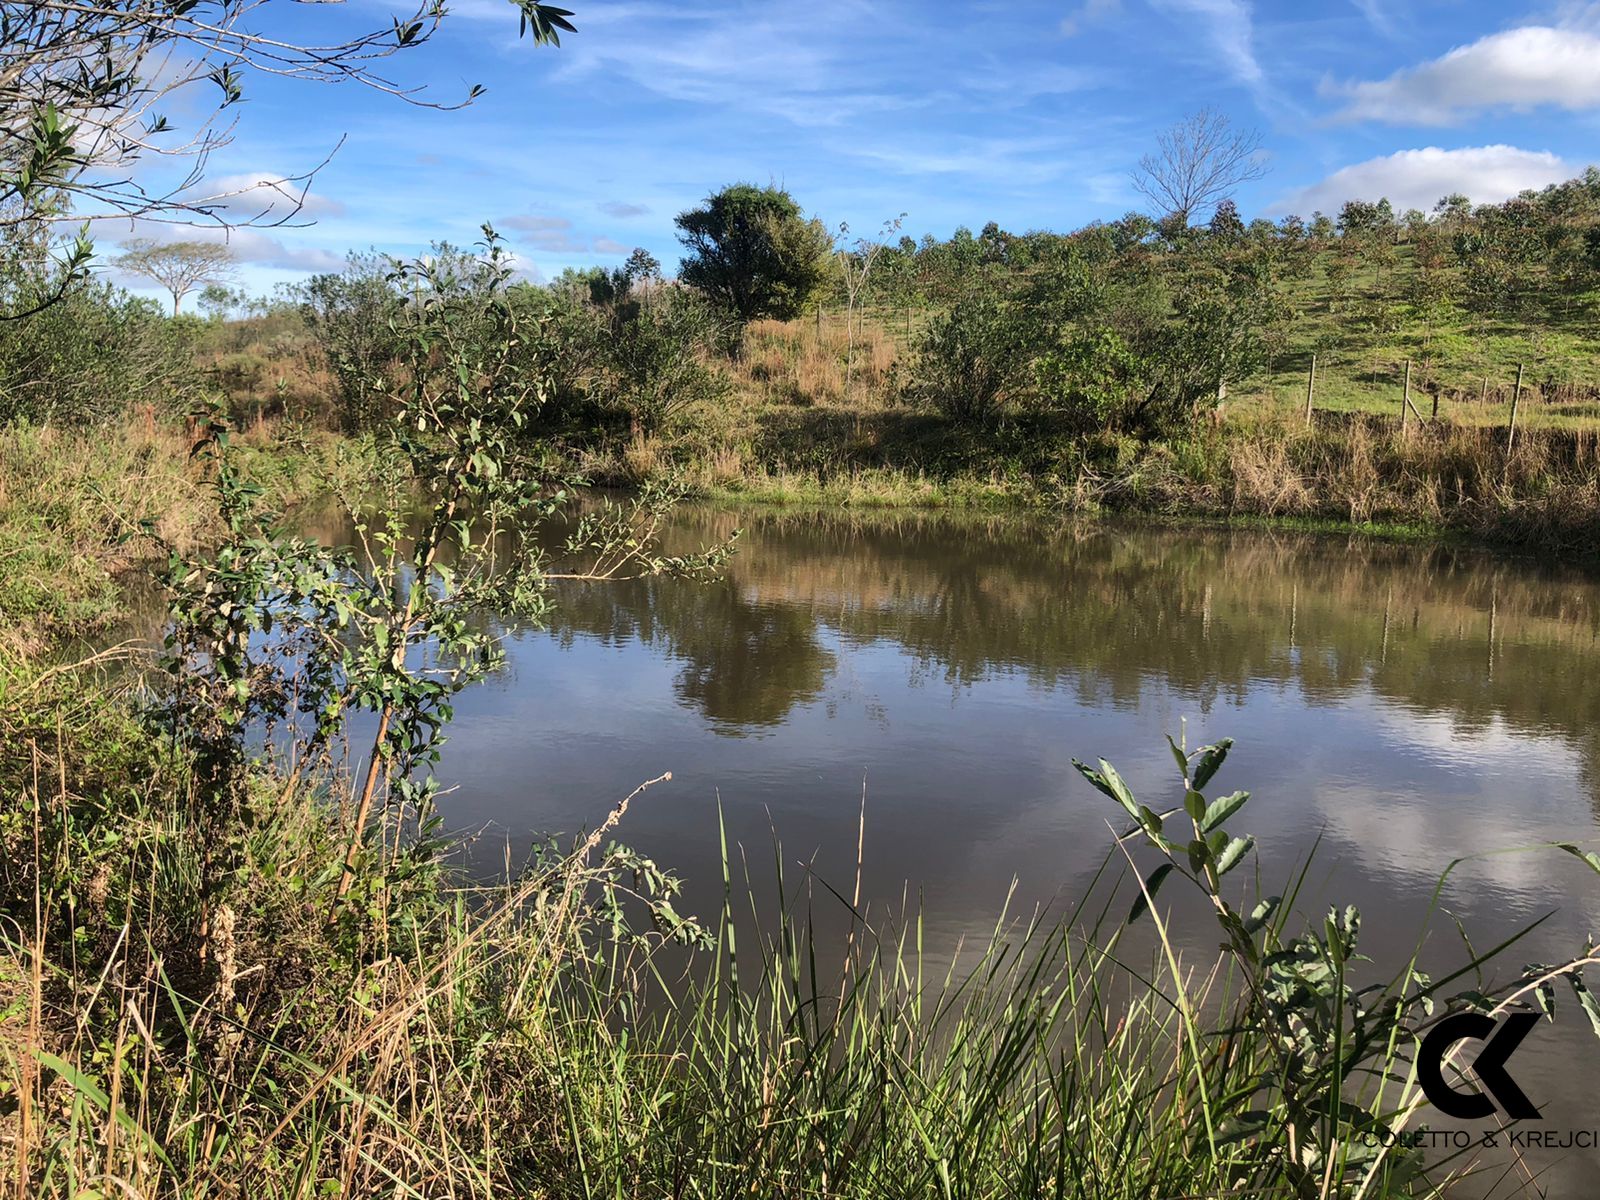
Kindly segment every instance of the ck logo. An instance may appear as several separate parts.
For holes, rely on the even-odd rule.
[[[1441,1112],[1459,1119],[1482,1119],[1494,1114],[1496,1101],[1507,1116],[1515,1119],[1540,1120],[1539,1112],[1507,1072],[1506,1063],[1541,1017],[1534,1013],[1511,1013],[1499,1022],[1482,1013],[1458,1013],[1442,1020],[1424,1037],[1417,1059],[1418,1076],[1427,1099]],[[1484,1090],[1465,1094],[1446,1083],[1442,1071],[1444,1060],[1459,1042],[1470,1039],[1485,1042],[1471,1065]]]

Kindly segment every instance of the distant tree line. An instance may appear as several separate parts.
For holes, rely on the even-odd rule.
[[[1174,204],[1209,209],[1202,223],[1176,210],[1156,216],[1134,213],[1067,233],[958,228],[949,238],[837,238],[782,188],[738,184],[720,190],[676,220],[686,255],[675,280],[642,249],[617,268],[565,272],[549,284],[512,283],[497,302],[518,305],[526,318],[517,353],[538,359],[556,394],[541,411],[571,439],[652,434],[727,392],[721,363],[738,352],[744,327],[757,319],[791,319],[832,305],[853,318],[864,307],[909,334],[914,352],[902,379],[904,398],[956,421],[983,424],[1027,412],[1070,428],[1166,437],[1218,406],[1239,384],[1293,355],[1373,344],[1404,326],[1425,360],[1440,329],[1460,325],[1537,330],[1561,322],[1592,331],[1600,292],[1600,169],[1490,206],[1447,195],[1429,212],[1398,212],[1386,201],[1351,200],[1336,213],[1245,222],[1232,200],[1208,187],[1174,194]],[[267,302],[250,299],[179,255],[170,289],[200,290],[202,309],[215,317],[280,312],[302,321],[337,386],[326,418],[351,432],[370,425],[399,360],[393,331],[409,303],[390,259],[372,252],[352,254],[344,270],[321,274]],[[102,287],[72,302],[97,307],[95,317],[31,322],[0,323],[0,415],[95,414],[107,406],[68,399],[51,379],[124,378],[127,368],[96,362],[114,352],[146,372],[129,390],[150,395],[152,366],[179,358],[146,309]],[[465,253],[443,243],[434,248],[445,280],[473,278]],[[1194,126],[1238,159],[1246,143],[1230,142],[1210,126]],[[124,265],[151,268],[155,246],[137,246]],[[73,341],[74,329],[96,330],[96,343]],[[171,368],[188,395],[194,374]]]

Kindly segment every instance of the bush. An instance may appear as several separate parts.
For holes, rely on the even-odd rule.
[[[707,199],[704,207],[682,213],[676,222],[687,253],[679,277],[744,323],[763,317],[791,319],[799,315],[821,288],[830,270],[832,243],[820,220],[806,220],[794,199],[783,189],[740,184],[725,188]]]
[[[950,311],[932,318],[920,342],[912,380],[913,393],[957,421],[987,421],[997,417],[1004,407],[1027,394],[1032,383],[1030,371],[1039,336],[1038,324],[1020,304],[983,293],[960,298]]]
[[[639,307],[631,318],[617,322],[603,349],[604,386],[608,394],[626,411],[636,432],[655,433],[669,420],[698,404],[713,402],[728,392],[728,378],[707,362],[707,357],[723,340],[727,323],[706,304],[691,296],[675,296]]]
[[[337,423],[344,432],[353,433],[371,428],[380,419],[379,401],[394,370],[398,349],[391,325],[404,305],[391,280],[392,264],[377,253],[350,253],[344,272],[319,274],[306,282],[300,290],[301,311],[339,388]]]
[[[147,407],[165,415],[185,412],[198,400],[201,382],[181,327],[168,320],[154,301],[136,298],[108,284],[93,283],[75,289],[56,304],[21,320],[0,322],[0,423],[85,424],[106,421]]]

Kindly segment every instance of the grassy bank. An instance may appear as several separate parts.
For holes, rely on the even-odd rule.
[[[1530,420],[1525,412],[1510,451],[1506,425],[1454,419],[1400,422],[1393,414],[1318,409],[1308,425],[1300,408],[1248,395],[1180,436],[1156,440],[1069,431],[1049,415],[1019,414],[990,425],[966,426],[908,403],[899,391],[906,351],[900,333],[870,322],[857,332],[852,352],[842,327],[806,321],[753,325],[726,402],[691,414],[658,436],[636,436],[613,451],[589,451],[582,467],[601,480],[627,485],[651,478],[679,478],[703,496],[788,505],[975,509],[1038,508],[1083,513],[1130,513],[1189,520],[1275,522],[1295,527],[1457,537],[1545,553],[1592,552],[1600,525],[1600,425]]]
[[[127,583],[138,568],[171,547],[190,549],[218,533],[218,515],[201,481],[203,466],[192,459],[193,436],[180,428],[142,417],[93,428],[0,427],[0,653],[17,662],[65,640],[102,632],[127,614]],[[242,470],[284,508],[305,501],[343,473],[358,470],[361,447],[325,437],[289,440],[265,425],[237,441]]]
[[[216,656],[135,671],[10,651],[0,709],[0,1140],[6,1185],[17,1197],[276,1197],[879,1196],[1136,1198],[1229,1194],[1353,1198],[1442,1196],[1474,1160],[1420,1151],[1396,1136],[1429,1120],[1410,1062],[1416,1038],[1447,1011],[1511,1011],[1592,965],[1588,951],[1530,973],[1491,973],[1504,948],[1490,948],[1429,979],[1414,961],[1372,969],[1357,957],[1358,917],[1301,914],[1294,897],[1305,870],[1267,862],[1254,883],[1244,795],[1215,787],[1227,746],[1178,751],[1170,795],[1135,799],[1110,766],[1082,770],[1126,835],[1108,839],[1106,869],[1089,894],[1055,917],[997,915],[993,940],[956,956],[925,946],[917,912],[861,913],[846,881],[795,877],[754,888],[725,844],[721,912],[680,913],[678,881],[625,847],[629,807],[658,802],[652,785],[623,800],[594,832],[490,886],[454,875],[422,794],[398,790],[357,836],[361,748],[315,740],[275,754],[215,716],[241,693],[271,713],[279,695],[326,686],[304,660],[263,656],[237,672]],[[193,545],[190,568],[211,582],[177,601],[176,618],[266,654],[254,630],[272,627],[301,648],[365,636],[297,587],[256,589],[251,562],[288,563],[295,548],[256,526],[224,528],[211,458],[192,458],[178,436],[127,444],[144,468],[116,492],[94,484],[96,463],[127,464],[88,443],[14,432],[9,461],[59,460],[56,488],[79,472],[104,504],[60,542],[110,581],[138,549],[120,536],[154,502],[173,506],[163,536]],[[247,446],[237,457],[248,476],[277,486],[317,474],[286,450]],[[1168,921],[1217,918],[1221,950],[1184,952]],[[86,628],[111,610],[103,599],[37,624],[34,634]],[[8,513],[47,513],[52,488],[39,487]],[[64,571],[37,594],[64,597],[76,573]]]

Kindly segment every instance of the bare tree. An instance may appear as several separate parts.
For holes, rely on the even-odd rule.
[[[841,271],[846,293],[847,354],[846,359],[846,394],[851,393],[856,319],[857,311],[863,302],[871,273],[884,249],[886,240],[899,231],[907,214],[903,213],[896,218],[883,224],[879,240],[857,239],[852,246],[847,242],[849,227],[847,223],[840,223],[835,255]]]
[[[1209,209],[1230,198],[1240,184],[1262,178],[1267,170],[1260,160],[1261,138],[1255,130],[1236,130],[1227,115],[1208,107],[1157,136],[1157,151],[1142,158],[1131,176],[1134,187],[1170,218],[1180,218],[1185,226]]]
[[[178,316],[182,298],[199,287],[231,278],[234,270],[232,255],[227,245],[214,242],[192,241],[157,242],[151,239],[134,239],[122,245],[125,253],[113,261],[124,272],[151,279],[171,293],[173,300],[173,315]]]

